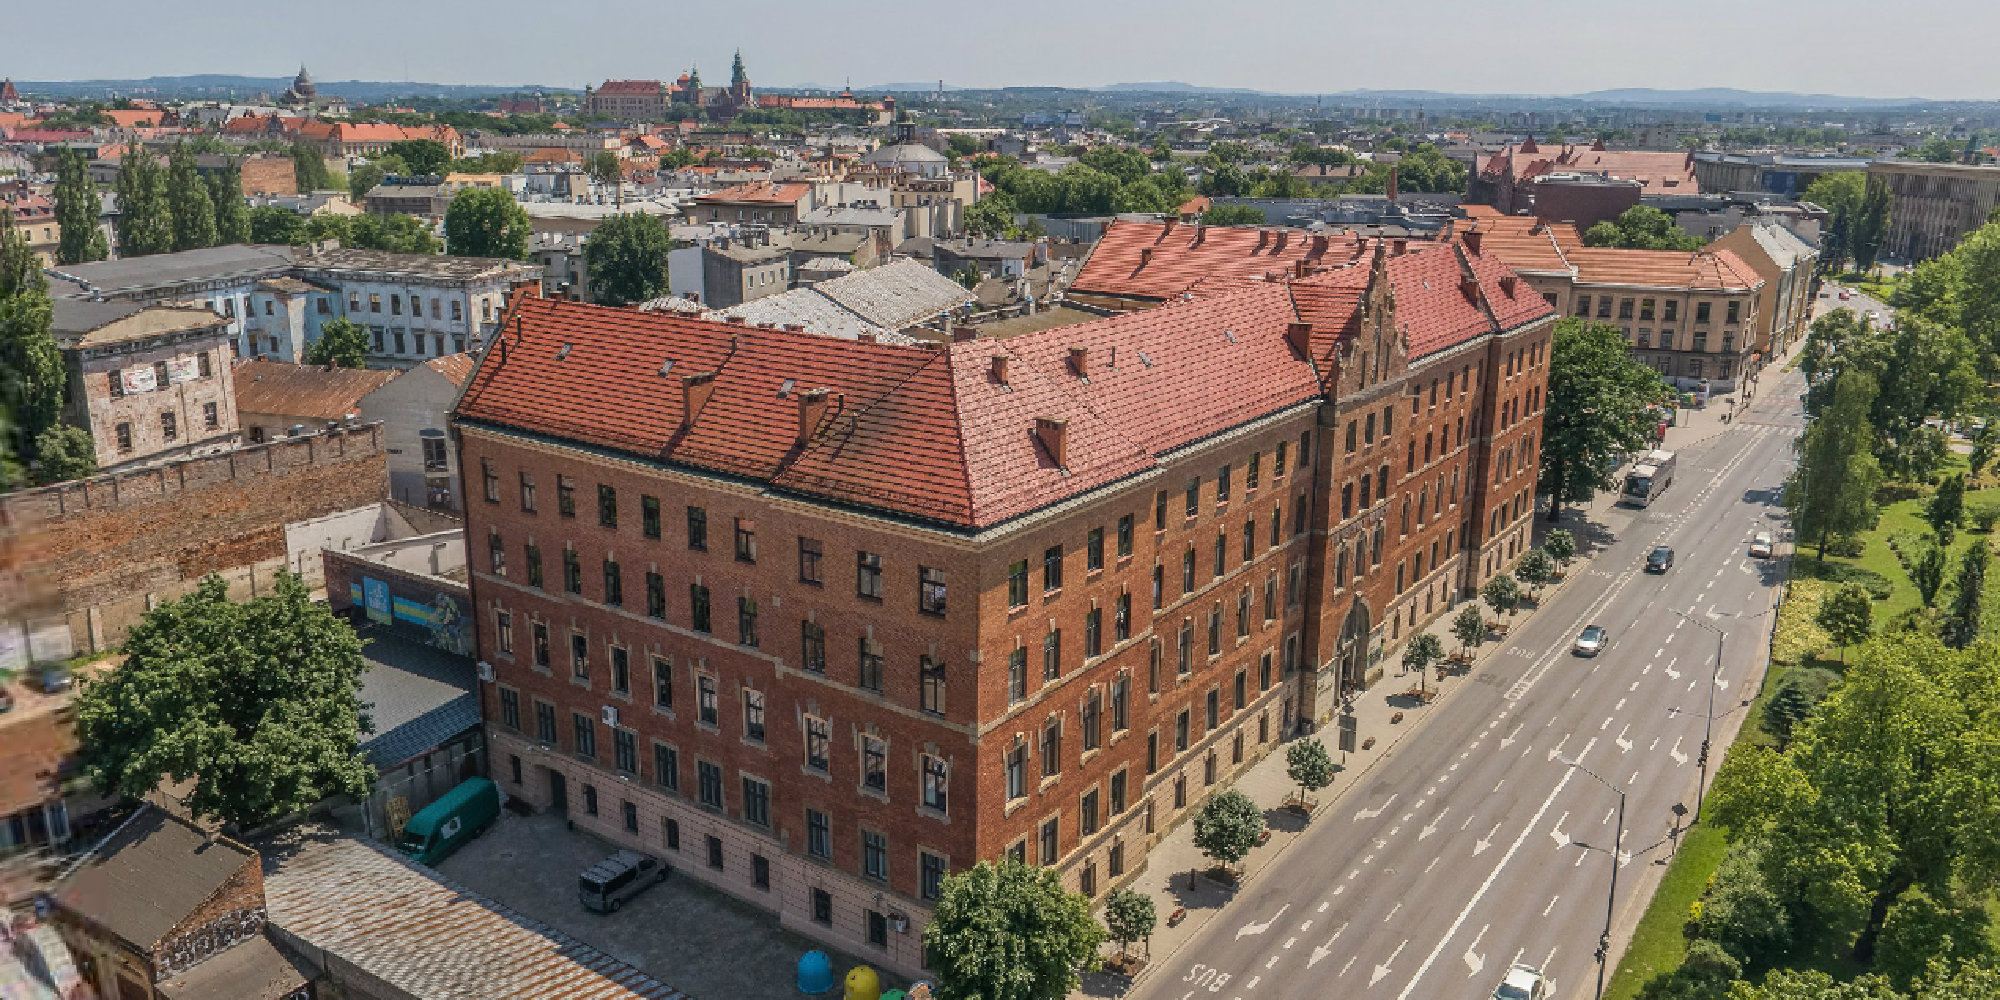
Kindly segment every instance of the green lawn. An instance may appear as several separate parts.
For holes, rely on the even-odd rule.
[[[1854,271],[1837,276],[1835,280],[1862,292],[1886,304],[1893,293],[1900,279],[1885,279],[1879,276],[1868,276]]]
[[[1719,827],[1695,826],[1684,838],[1605,990],[1608,1000],[1632,1000],[1647,981],[1678,966],[1684,957],[1686,944],[1683,928],[1694,902],[1701,896],[1722,859],[1728,844],[1726,833]]]

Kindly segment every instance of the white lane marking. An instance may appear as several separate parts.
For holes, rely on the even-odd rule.
[[[1475,843],[1473,853],[1475,857],[1487,850],[1491,845],[1492,839],[1498,832],[1502,824],[1496,823],[1491,831],[1484,837],[1478,839]]]
[[[1315,912],[1323,913],[1330,907],[1330,902],[1326,901],[1322,901]]]
[[[1484,964],[1484,958],[1475,951],[1483,935],[1490,925],[1483,925],[1462,957],[1469,969],[1469,977],[1476,976],[1482,971]]]
[[[1344,922],[1327,940],[1324,945],[1315,947],[1309,957],[1307,965],[1309,969],[1330,954],[1334,943],[1341,935],[1348,925]]]
[[[1268,971],[1279,961],[1280,956],[1273,954],[1268,960],[1264,968]]]
[[[1635,692],[1640,685],[1640,681],[1633,681],[1628,689],[1628,693]]]
[[[1549,914],[1561,896],[1557,895],[1552,897],[1542,913],[1542,916],[1546,918]]]
[[[1296,941],[1296,936],[1292,937],[1288,937],[1281,947],[1284,949],[1290,949]]]
[[[1622,728],[1620,733],[1614,741],[1616,745],[1620,748],[1621,753],[1630,751],[1634,745],[1633,742],[1625,738],[1625,734],[1629,731],[1631,725],[1628,724]]]
[[[1261,976],[1253,976],[1245,985],[1245,989],[1255,989],[1255,988],[1261,980]]]
[[[1548,760],[1552,762],[1561,755],[1562,749],[1570,735],[1566,733],[1556,746],[1548,752]]]
[[[1391,910],[1386,914],[1383,922],[1389,922],[1400,909],[1401,902],[1399,901],[1393,905]]]
[[[1634,784],[1639,774],[1639,770],[1635,770],[1626,783],[1628,786]]]
[[[1371,819],[1381,816],[1397,798],[1398,794],[1393,794],[1383,804],[1372,810],[1366,809],[1360,809],[1355,813],[1354,820]]]
[[[1664,669],[1666,673],[1671,680],[1678,680],[1681,675],[1681,673],[1673,669],[1673,665],[1677,660],[1677,656],[1666,665]]]
[[[1435,833],[1438,830],[1437,821],[1442,819],[1449,811],[1449,805],[1439,812],[1432,822],[1423,827],[1420,831],[1418,838],[1420,841],[1427,838]]]
[[[1375,966],[1371,974],[1369,984],[1372,987],[1391,972],[1390,963],[1394,962],[1410,941],[1406,938],[1392,953],[1386,961]]]
[[[1600,725],[1600,732],[1607,730],[1610,723],[1614,720],[1615,716],[1607,716],[1605,720]]]
[[[1516,741],[1515,738],[1526,723],[1517,723],[1511,732],[1507,736],[1502,738],[1500,742],[1502,749],[1506,748]]]
[[[1556,843],[1559,848],[1568,846],[1570,842],[1570,836],[1562,831],[1562,825],[1570,814],[1566,810],[1559,819],[1555,822],[1548,834]]]
[[[1428,874],[1432,870],[1441,858],[1442,857],[1434,857],[1424,870],[1424,874]]]
[[[1622,698],[1614,705],[1614,711],[1621,711],[1627,702],[1628,698]]]
[[[1425,973],[1468,918],[1471,911],[1483,898],[1520,847],[1539,825],[1547,810],[1576,773],[1573,768],[1565,768],[1565,773],[1548,795],[1513,843],[1478,889],[1398,996],[1396,1000],[1407,1000]],[[1593,738],[1575,758],[1581,762],[1595,743]]]
[[[1682,737],[1677,737],[1669,751],[1669,756],[1674,760],[1677,767],[1683,765],[1688,761],[1689,757],[1679,749],[1684,738]]]
[[[1279,910],[1269,919],[1261,923],[1248,923],[1239,929],[1236,935],[1236,939],[1251,935],[1260,935],[1266,932],[1283,914],[1289,907],[1288,903],[1281,906]]]
[[[1343,965],[1340,976],[1344,976],[1358,958],[1358,956],[1351,956],[1349,960]]]

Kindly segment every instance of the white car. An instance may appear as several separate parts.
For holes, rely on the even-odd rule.
[[[1494,1000],[1547,1000],[1554,995],[1554,984],[1537,968],[1520,964],[1510,966],[1502,982],[1493,993]]]
[[[1757,532],[1753,537],[1748,548],[1748,556],[1756,558],[1770,558],[1773,553],[1773,538],[1769,532]]]

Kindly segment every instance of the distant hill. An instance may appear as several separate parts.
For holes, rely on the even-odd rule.
[[[1715,87],[1683,90],[1667,90],[1648,88],[1622,88],[1596,91],[1575,95],[1577,99],[1591,102],[1684,107],[1834,108],[1894,107],[1925,103],[1928,99],[1915,97],[1889,98],[1870,98],[1788,92],[1764,92]]]
[[[91,99],[138,96],[167,98],[248,99],[261,94],[278,95],[290,86],[293,78],[211,74],[201,75],[69,81],[16,81],[16,86],[25,94],[62,98]],[[314,81],[320,92],[363,104],[408,97],[473,98],[524,92],[575,93],[573,89],[540,85],[498,86],[376,81]]]
[[[1234,88],[1202,86],[1175,81],[1118,83],[1095,89],[1111,92],[1172,93],[1265,96],[1267,92],[1246,88]]]

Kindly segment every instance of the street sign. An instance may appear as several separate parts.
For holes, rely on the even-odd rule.
[[[1339,719],[1339,749],[1344,752],[1352,752],[1356,751],[1357,723],[1357,718],[1351,715],[1341,715]]]

